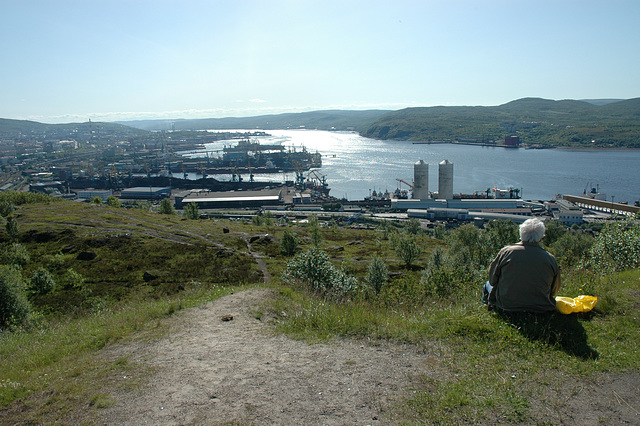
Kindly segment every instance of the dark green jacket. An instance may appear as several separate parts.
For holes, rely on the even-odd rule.
[[[491,264],[489,272],[489,281],[493,288],[489,297],[489,303],[505,311],[522,311],[538,313],[548,312],[555,309],[555,296],[561,284],[559,267],[555,258],[537,243],[526,243],[521,242],[503,248]]]

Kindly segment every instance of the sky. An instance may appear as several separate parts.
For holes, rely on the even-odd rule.
[[[331,109],[401,109],[407,107],[445,105],[498,105],[527,96],[551,99],[626,99],[640,96],[640,1],[636,0],[365,0],[75,0],[0,0],[0,118],[25,119],[48,123],[125,120],[236,117]]]

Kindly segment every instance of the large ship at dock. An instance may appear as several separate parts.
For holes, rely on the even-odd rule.
[[[286,147],[282,145],[265,145],[247,140],[242,140],[236,145],[223,147],[221,158],[208,156],[200,161],[186,161],[182,163],[182,167],[185,172],[191,172],[211,174],[230,174],[235,172],[244,173],[269,173],[305,171],[322,166],[322,158],[319,152],[311,153],[304,147],[299,149]]]

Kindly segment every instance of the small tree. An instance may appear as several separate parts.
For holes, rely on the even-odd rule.
[[[313,216],[309,221],[310,227],[311,241],[313,245],[317,247],[320,243],[322,240],[322,235],[321,235],[319,223],[317,217]]]
[[[0,263],[6,265],[17,265],[22,267],[26,265],[30,260],[30,255],[25,247],[18,243],[11,243],[0,246]]]
[[[199,219],[199,208],[197,204],[198,203],[192,202],[184,206],[184,216],[188,219]]]
[[[1,201],[0,202],[0,216],[5,217],[9,216],[9,214],[11,214],[15,208],[11,203],[5,200]]]
[[[398,255],[404,262],[407,269],[411,268],[412,264],[422,252],[422,250],[416,241],[414,236],[406,235],[407,236],[402,236],[395,239],[395,250]]]
[[[29,285],[29,290],[35,294],[39,294],[41,295],[46,294],[52,291],[55,285],[55,282],[51,274],[46,269],[41,267],[35,271],[30,280]]]
[[[296,253],[298,244],[297,240],[295,236],[292,232],[288,230],[284,232],[281,242],[282,253],[288,256],[292,256]]]
[[[374,290],[376,294],[379,294],[383,287],[388,281],[388,269],[386,265],[383,260],[376,256],[372,260],[367,269],[366,281],[370,288]]]
[[[120,208],[122,205],[121,201],[117,198],[114,196],[108,196],[106,200],[108,205],[112,207],[115,207]]]
[[[263,217],[264,221],[264,225],[269,226],[273,225],[273,216],[271,212],[270,211],[266,211]]]
[[[27,319],[31,309],[24,290],[24,285],[20,270],[13,266],[0,266],[0,328],[6,328],[23,324]]]
[[[102,199],[100,197],[96,196],[91,198],[90,202],[94,204],[101,205],[102,203]]]
[[[18,225],[16,221],[13,217],[14,216],[8,216],[7,219],[5,227],[8,238],[12,241],[17,241],[18,233],[19,232]]]
[[[159,212],[160,214],[173,215],[175,214],[175,211],[170,199],[168,198],[163,198],[160,204]]]
[[[415,218],[411,218],[407,223],[407,228],[406,228],[408,233],[413,235],[417,235],[420,230],[421,226],[419,220]]]

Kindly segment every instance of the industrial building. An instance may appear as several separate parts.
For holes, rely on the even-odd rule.
[[[171,195],[171,187],[136,187],[132,188],[123,189],[121,192],[120,198],[125,199],[155,199],[157,200],[165,198],[169,198]]]
[[[480,219],[485,220],[500,219],[521,222],[532,216],[532,209],[526,206],[523,200],[515,198],[454,198],[453,186],[454,182],[453,163],[445,159],[438,164],[438,191],[431,198],[428,189],[429,182],[428,175],[428,164],[421,160],[414,164],[413,198],[403,199],[396,198],[391,200],[391,207],[396,210],[407,211],[410,217],[420,217],[430,219],[446,219],[469,220]]]
[[[233,191],[215,192],[204,190],[197,190],[191,191],[184,195],[176,195],[175,200],[175,206],[178,210],[190,203],[196,203],[200,209],[229,208],[259,207],[283,204],[286,195],[281,187],[255,191]]]
[[[96,197],[101,198],[102,201],[105,202],[109,196],[112,196],[112,190],[108,189],[109,190],[88,189],[86,190],[81,190],[77,191],[77,196],[79,200],[90,200]]]

